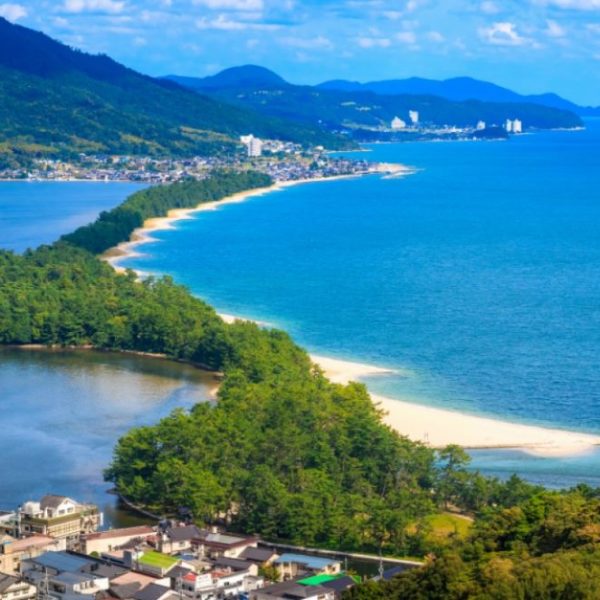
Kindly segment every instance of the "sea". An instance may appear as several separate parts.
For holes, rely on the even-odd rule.
[[[391,368],[396,375],[364,380],[374,392],[423,404],[526,423],[600,434],[600,120],[589,120],[585,130],[538,132],[493,142],[438,142],[371,145],[355,157],[411,165],[416,173],[404,178],[373,176],[295,186],[179,222],[175,229],[153,232],[154,242],[137,248],[142,254],[121,264],[150,274],[167,273],[223,312],[255,319],[289,331],[299,343],[315,353]],[[473,450],[473,467],[504,478],[515,471],[530,480],[557,488],[582,481],[600,486],[600,450],[569,458],[541,458],[516,450]]]
[[[515,421],[600,434],[600,120],[588,120],[584,131],[535,132],[500,142],[443,142],[370,145],[355,157],[411,165],[415,174],[398,178],[372,176],[301,185],[197,214],[195,218],[178,222],[174,229],[152,232],[154,241],[136,249],[142,253],[123,264],[148,273],[167,273],[225,313],[251,318],[287,330],[313,353],[386,367],[395,373],[364,380],[374,392],[429,405]],[[0,436],[0,453],[13,459],[0,465],[0,509],[49,490],[105,503],[114,523],[121,523],[107,499],[101,472],[110,460],[111,447],[129,426],[155,421],[180,402],[185,406],[207,396],[206,381],[190,382],[191,373],[154,373],[156,360],[134,368],[121,357],[5,351],[0,356],[0,407],[11,424],[8,435]],[[51,240],[120,202],[129,190],[84,184],[0,183],[0,245],[19,251]],[[545,459],[518,450],[471,450],[472,468],[503,478],[515,472],[529,480],[552,487],[567,487],[582,482],[600,487],[600,451],[578,456]]]

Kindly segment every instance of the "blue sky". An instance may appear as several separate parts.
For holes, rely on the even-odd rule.
[[[266,0],[8,0],[0,0],[0,15],[24,25],[41,30],[73,46],[95,53],[103,52],[136,69],[152,75],[177,74],[204,77],[228,66],[251,63],[269,66],[293,83],[316,83],[327,79],[344,78],[362,81],[415,76],[438,78],[467,75],[492,81],[524,93],[554,91],[580,103],[600,105],[600,0]]]

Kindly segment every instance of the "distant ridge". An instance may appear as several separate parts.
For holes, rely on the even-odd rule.
[[[201,78],[186,77],[174,75],[170,75],[165,78],[171,80],[188,87],[197,87],[205,89],[216,89],[226,87],[263,87],[271,88],[284,87],[290,85],[280,76],[267,68],[255,65],[245,65],[226,69],[212,76]]]
[[[408,93],[401,87],[388,86],[385,93],[367,89],[362,84],[342,81],[316,86],[291,84],[272,71],[255,65],[246,65],[227,69],[209,77],[197,78],[172,75],[167,78],[201,94],[273,117],[324,128],[333,132],[339,132],[357,141],[368,141],[381,136],[381,131],[389,127],[395,116],[410,123],[410,114],[418,111],[420,122],[436,127],[453,126],[473,128],[481,121],[498,131],[508,119],[520,119],[527,129],[570,128],[582,126],[581,120],[574,112],[567,109],[545,106],[528,101],[510,102],[447,98],[433,92],[434,87],[425,80],[412,80],[414,91]]]
[[[415,94],[433,95],[456,101],[462,101],[475,100],[487,102],[516,103],[534,103],[549,107],[571,111],[581,116],[600,116],[600,107],[588,107],[580,106],[553,93],[534,95],[522,95],[493,83],[479,80],[469,77],[458,77],[445,80],[435,80],[415,77],[404,79],[397,79],[360,83],[355,81],[341,80],[333,80],[318,84],[317,88],[327,90],[354,91],[368,91],[382,95]]]

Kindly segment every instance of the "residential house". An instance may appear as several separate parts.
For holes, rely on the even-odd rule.
[[[0,539],[0,572],[10,574],[16,574],[20,573],[20,566],[22,560],[35,557],[47,551],[54,551],[63,550],[67,547],[65,540],[58,540],[47,536],[39,535],[34,535],[26,538],[16,539],[11,536],[2,536]]]
[[[219,532],[215,530],[202,530],[193,540],[194,546],[197,550],[199,556],[215,558],[220,557],[237,558],[248,548],[252,547],[256,548],[259,540],[257,537],[251,537]]]
[[[246,548],[240,553],[239,558],[262,566],[271,564],[276,559],[280,557],[273,549],[268,548],[255,547],[251,546]]]
[[[335,600],[335,595],[334,591],[323,586],[317,586],[303,585],[295,581],[285,581],[253,591],[249,595],[249,600]]]
[[[194,541],[202,536],[202,532],[196,525],[186,525],[182,526],[166,527],[158,536],[158,549],[161,553],[170,554],[174,554],[189,551],[194,547]]]
[[[34,600],[37,595],[37,590],[35,586],[23,580],[22,578],[2,573],[0,573],[0,600]]]
[[[102,523],[102,514],[95,505],[87,504],[80,504],[73,500],[64,496],[52,495],[46,495],[39,501],[28,501],[19,509],[18,514],[19,536],[36,534],[43,535],[59,539],[65,539],[69,549],[78,546],[80,535],[95,532]]]
[[[78,595],[93,595],[109,588],[109,577],[105,574],[97,571],[97,561],[60,551],[58,552],[47,552],[39,556],[24,560],[21,566],[23,577],[30,583],[34,585],[50,597],[60,600],[66,600]]]
[[[322,574],[335,575],[341,573],[341,563],[334,559],[330,558],[291,553],[284,553],[271,563],[279,570],[281,580],[284,581],[290,580],[302,575],[315,574]]]
[[[137,544],[141,544],[149,539],[153,539],[156,534],[155,530],[149,526],[139,526],[135,527],[123,528],[85,534],[81,538],[81,551],[86,554],[98,553],[99,555],[105,552],[110,552],[132,543]]]

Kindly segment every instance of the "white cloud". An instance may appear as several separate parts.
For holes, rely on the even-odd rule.
[[[555,21],[551,20],[547,20],[547,27],[544,32],[548,37],[555,38],[562,38],[566,36],[566,32],[564,28]]]
[[[600,0],[534,0],[535,3],[547,6],[553,6],[559,8],[576,10],[589,11],[600,10]]]
[[[210,29],[226,31],[257,30],[275,30],[279,28],[279,25],[259,23],[253,23],[241,20],[234,20],[223,14],[219,14],[215,19],[208,19],[204,17],[196,21],[196,28],[204,30],[210,30]]]
[[[4,4],[0,4],[0,16],[3,17],[9,21],[14,22],[28,15],[27,9],[23,6],[19,4],[14,4],[6,3]]]
[[[133,40],[133,45],[137,47],[142,47],[147,45],[147,39],[141,36],[136,36]]]
[[[210,9],[215,10],[252,11],[259,11],[264,8],[264,4],[263,0],[193,0],[194,4],[204,6]]]
[[[489,14],[498,14],[501,10],[496,3],[490,0],[485,0],[480,5],[480,9],[482,13]]]
[[[385,48],[389,47],[391,44],[391,40],[387,38],[360,37],[357,41],[358,45],[362,48],[372,48],[376,47]]]
[[[444,35],[437,31],[430,31],[426,34],[427,40],[436,43],[441,43],[445,41],[445,39]]]
[[[125,2],[120,0],[65,0],[64,5],[64,10],[71,13],[79,13],[87,11],[110,13],[114,14],[122,12],[125,7]]]
[[[593,34],[600,35],[600,23],[591,23],[586,26],[586,28]]]
[[[497,22],[488,27],[482,27],[478,29],[479,37],[491,45],[504,46],[519,46],[527,44],[531,41],[520,35],[515,24],[510,22]]]
[[[305,49],[329,49],[333,47],[333,44],[331,40],[324,36],[320,35],[318,36],[305,38],[299,37],[285,37],[281,38],[281,42],[286,45],[293,47]]]
[[[407,44],[415,44],[417,39],[415,33],[410,31],[404,31],[396,34],[396,39],[401,42]]]

